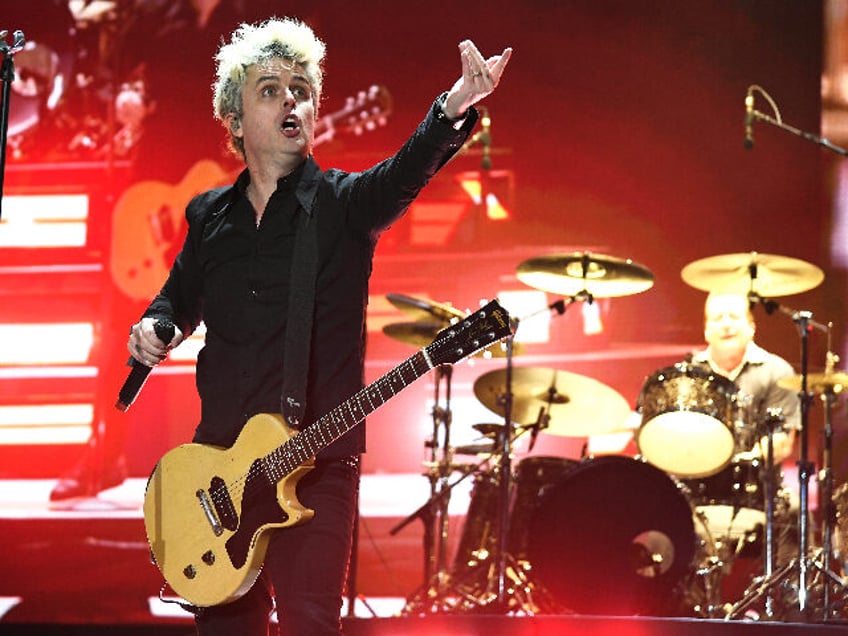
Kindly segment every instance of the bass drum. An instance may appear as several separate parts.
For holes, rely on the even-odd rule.
[[[692,511],[685,496],[669,476],[648,463],[622,456],[610,456],[588,460],[545,492],[531,524],[528,556],[539,581],[559,603],[577,613],[612,615],[664,615],[674,611],[678,601],[675,589],[692,567],[698,542],[694,527]]]

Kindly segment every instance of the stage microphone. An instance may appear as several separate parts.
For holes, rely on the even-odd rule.
[[[539,433],[542,428],[547,428],[546,418],[547,420],[546,407],[542,406],[540,409],[538,417],[535,423],[530,426],[531,435],[528,448],[528,452],[533,450]]]
[[[744,147],[749,150],[754,147],[753,128],[753,124],[755,120],[754,111],[754,98],[752,88],[749,86],[745,100],[745,117],[744,121],[745,131]]]
[[[133,366],[119,393],[119,396],[115,406],[120,411],[125,412],[135,400],[143,386],[152,368],[131,357],[129,363]],[[175,334],[175,326],[169,319],[159,319],[154,324],[154,329],[158,338],[166,345],[170,343]]]
[[[482,128],[480,138],[482,145],[482,149],[481,170],[490,170],[492,166],[491,155],[491,135],[490,131],[491,121],[490,115],[488,109],[484,108],[481,108],[482,112],[481,122]]]

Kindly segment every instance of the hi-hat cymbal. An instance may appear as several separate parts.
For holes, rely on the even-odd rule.
[[[419,349],[430,345],[438,336],[441,331],[451,326],[447,323],[435,322],[401,322],[387,324],[382,329],[385,334],[394,339],[404,343],[412,345]],[[496,358],[506,356],[506,350],[502,342],[497,342],[476,353],[475,356],[486,358]],[[520,343],[513,343],[513,355],[521,355],[523,348]]]
[[[444,323],[422,322],[401,322],[384,325],[383,332],[390,337],[401,342],[412,345],[418,348],[422,348],[432,343],[440,331],[448,326]]]
[[[566,254],[555,254],[527,259],[517,267],[517,278],[528,286],[551,293],[568,296],[574,295],[584,291],[598,298],[623,296],[639,293],[652,287],[654,280],[653,274],[645,267],[630,260],[584,252],[574,252]]]
[[[836,394],[840,393],[846,388],[848,388],[848,374],[844,372],[831,372],[829,373],[813,373],[807,375],[807,390],[814,393],[821,394],[830,392]],[[796,392],[801,390],[803,377],[800,374],[779,379],[777,383],[782,388],[791,390]]]
[[[817,287],[824,279],[824,272],[815,265],[796,258],[753,252],[727,254],[704,258],[690,263],[681,270],[681,277],[688,285],[704,291],[733,294],[746,294],[752,291],[764,297],[776,297],[800,293]]]
[[[409,315],[418,321],[429,322],[436,320],[451,323],[466,317],[466,313],[449,305],[426,299],[421,299],[395,293],[390,293],[385,296],[393,306]]]
[[[518,367],[512,370],[512,392],[513,396],[512,421],[526,426],[536,422],[542,409],[546,409],[550,417],[549,426],[542,431],[554,435],[578,437],[599,434],[621,428],[632,410],[622,395],[607,385],[588,377],[552,368]],[[486,373],[475,381],[474,392],[478,399],[493,412],[504,415],[504,399],[506,395],[506,369]]]

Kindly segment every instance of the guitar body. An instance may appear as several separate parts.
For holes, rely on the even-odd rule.
[[[187,444],[174,448],[161,458],[148,483],[144,501],[144,517],[147,536],[155,562],[175,592],[195,606],[204,607],[233,601],[245,593],[255,581],[261,569],[270,536],[267,530],[297,525],[310,520],[315,513],[300,504],[296,497],[296,484],[312,467],[311,461],[304,463],[278,481],[267,473],[261,459],[283,444],[295,434],[278,414],[259,414],[249,419],[233,447],[226,449],[200,444]]]

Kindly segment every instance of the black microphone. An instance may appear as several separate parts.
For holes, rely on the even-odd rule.
[[[530,428],[531,434],[528,451],[532,451],[535,445],[540,430],[547,427],[547,425],[543,423],[546,419],[545,407],[540,407],[539,415],[535,423]]]
[[[755,120],[754,111],[754,96],[751,88],[749,87],[745,100],[745,117],[744,121],[745,131],[744,147],[749,150],[754,147],[753,128],[753,124]]]
[[[482,170],[490,170],[492,166],[491,155],[491,134],[490,130],[491,120],[489,112],[487,108],[481,108],[482,112],[481,120],[482,130],[480,136],[480,140],[483,146],[482,153],[481,166]]]
[[[135,400],[143,386],[152,368],[131,357],[129,363],[133,366],[119,393],[119,396],[115,406],[120,411],[125,412]],[[170,343],[175,334],[175,325],[169,319],[159,319],[154,324],[154,329],[158,338],[166,345]]]

